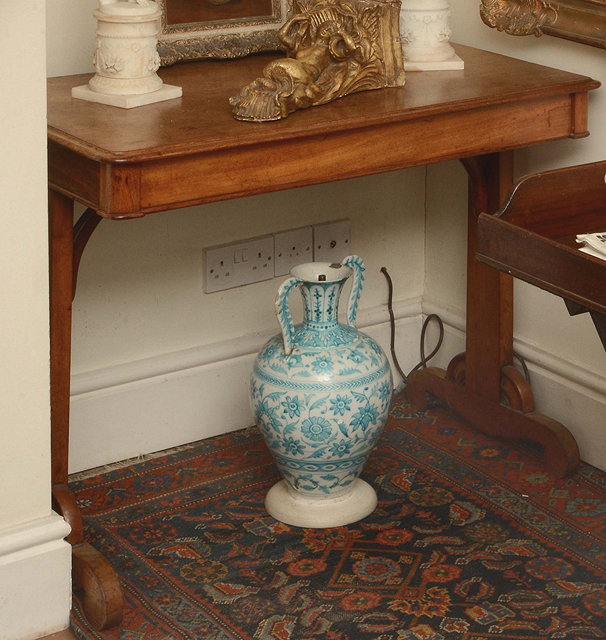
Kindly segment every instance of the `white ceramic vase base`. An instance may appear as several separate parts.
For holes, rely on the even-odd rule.
[[[343,526],[359,521],[369,515],[375,510],[377,503],[376,491],[364,480],[357,478],[353,483],[351,491],[344,495],[314,499],[296,495],[288,487],[286,481],[282,480],[273,486],[269,491],[265,500],[265,507],[268,513],[278,521],[294,526],[308,528],[325,528]]]
[[[155,91],[141,94],[121,95],[96,92],[90,89],[88,85],[77,86],[72,89],[72,97],[97,103],[104,104],[127,109],[167,100],[177,98],[182,96],[182,88],[178,86],[163,84],[161,88]]]
[[[428,71],[451,70],[464,70],[464,62],[457,54],[452,54],[454,55],[446,60],[436,61],[404,61],[404,67],[405,71]]]

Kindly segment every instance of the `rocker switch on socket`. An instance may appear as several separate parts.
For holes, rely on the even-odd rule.
[[[274,237],[270,235],[232,244],[204,249],[204,292],[209,293],[215,292],[274,278],[273,256],[274,252]]]
[[[234,263],[243,263],[248,262],[248,251],[247,247],[242,249],[238,249],[234,251]]]

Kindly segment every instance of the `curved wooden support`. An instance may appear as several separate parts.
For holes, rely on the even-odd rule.
[[[477,214],[488,211],[490,197],[487,178],[489,170],[487,166],[489,156],[475,156],[473,157],[460,159],[461,164],[465,170],[468,176],[472,190],[469,194],[469,198]],[[482,158],[486,158],[485,162]]]
[[[81,514],[72,491],[66,484],[57,484],[52,487],[53,507],[56,511],[63,516],[71,528],[70,534],[65,538],[67,542],[73,545],[83,542],[84,538],[83,525]]]
[[[563,477],[571,473],[577,468],[579,461],[579,451],[575,440],[566,427],[555,421],[539,413],[524,413],[503,405],[494,403],[447,378],[446,370],[434,368],[428,368],[416,372],[409,376],[407,389],[413,408],[417,410],[427,407],[427,392],[444,400],[455,412],[480,431],[494,437],[505,439],[529,440],[543,446],[543,461],[547,471],[556,477]]]
[[[501,394],[501,400],[505,402],[510,408],[527,413],[534,411],[534,396],[529,383],[521,372],[512,365],[505,365],[501,371],[501,378],[500,382]],[[446,371],[446,377],[456,384],[463,386],[465,382],[466,362],[465,353],[460,353],[451,360]]]
[[[77,277],[81,258],[84,250],[92,234],[102,219],[94,209],[87,208],[82,214],[74,226],[73,233],[73,249],[72,272],[72,301],[75,296],[77,284]]]
[[[518,369],[511,365],[507,365],[503,367],[501,377],[501,386],[502,392],[510,408],[520,411],[524,413],[529,413],[534,411],[534,396],[528,380],[524,376]]]
[[[73,563],[72,567],[73,587],[79,597],[86,619],[98,630],[104,630],[120,624],[123,614],[123,593],[116,573],[110,563],[96,550],[88,543],[83,542],[72,547],[72,555]]]
[[[446,377],[455,383],[463,386],[465,382],[465,364],[466,366],[465,352],[462,352],[453,357],[449,363],[446,372]]]

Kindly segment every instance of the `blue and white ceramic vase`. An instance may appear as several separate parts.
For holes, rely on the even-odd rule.
[[[393,389],[390,366],[382,349],[375,341],[354,327],[364,278],[364,266],[359,256],[348,256],[341,264],[319,263],[302,264],[292,269],[290,278],[281,285],[276,300],[276,312],[282,331],[265,345],[257,356],[251,379],[251,398],[256,420],[283,478],[268,491],[265,503],[268,513],[280,521],[297,526],[320,528],[345,525],[362,519],[373,511],[377,502],[375,491],[359,475],[386,422]],[[288,304],[289,292],[298,287],[303,296],[304,322],[294,327]],[[344,284],[351,275],[353,279],[347,312],[347,325],[338,321],[339,297]]]

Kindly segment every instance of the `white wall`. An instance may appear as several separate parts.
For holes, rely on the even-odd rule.
[[[515,285],[515,323],[516,349],[529,361],[538,410],[566,424],[577,437],[583,459],[606,469],[606,354],[588,316],[569,317],[561,299],[519,281]],[[488,28],[480,20],[477,5],[466,0],[451,0],[453,41],[593,77],[605,86],[590,94],[589,138],[559,141],[515,152],[516,172],[518,176],[537,171],[606,159],[606,51],[548,36],[515,38]],[[438,164],[430,169],[428,183],[426,304],[451,318],[451,326],[462,326],[465,300],[465,263],[466,209],[465,174],[459,163]],[[463,346],[462,334],[452,329],[441,356],[444,361]]]
[[[26,3],[0,3],[0,84],[3,94],[0,104],[0,129],[3,151],[0,161],[0,236],[2,240],[0,298],[0,324],[3,336],[0,345],[0,405],[2,412],[0,427],[0,622],[0,636],[9,640],[32,638],[64,628],[68,625],[70,590],[70,548],[62,539],[69,530],[61,518],[52,513],[50,505],[50,445],[48,352],[48,281],[46,187],[46,155],[44,14],[45,6],[43,0],[32,0]]]
[[[128,221],[103,221],[87,247],[82,261],[75,307],[73,368],[77,374],[121,363],[268,331],[278,331],[273,309],[275,293],[282,278],[212,294],[203,294],[202,253],[203,247],[324,221],[348,217],[352,222],[352,251],[362,255],[368,268],[368,279],[362,299],[364,309],[382,304],[386,298],[386,290],[380,268],[386,265],[395,280],[399,299],[421,294],[423,249],[423,168],[205,205]]]

